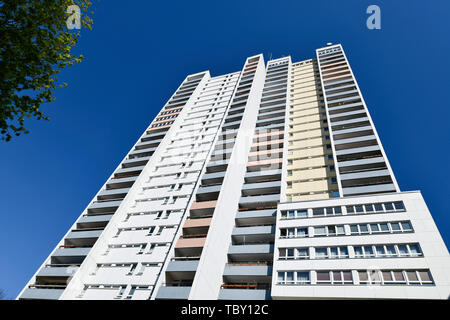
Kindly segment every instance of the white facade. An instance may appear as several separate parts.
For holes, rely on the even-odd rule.
[[[241,71],[214,77],[205,71],[187,77],[19,295],[18,299],[101,299],[110,300],[179,299],[367,299],[383,298],[448,299],[450,295],[450,258],[446,247],[419,191],[401,192],[346,56],[341,45],[331,45],[316,50],[316,58],[294,63],[289,56],[264,62],[262,54],[247,58]]]
[[[334,199],[285,203],[280,204],[278,210],[273,272],[272,295],[273,299],[368,298],[381,298],[448,299],[450,292],[450,260],[448,252],[420,192],[402,192],[378,195],[347,197]],[[415,279],[412,271],[429,271],[431,275],[430,279]],[[334,281],[333,272],[347,271],[351,277],[344,281],[343,274]],[[317,278],[318,272],[332,272],[329,280],[321,280]],[[343,227],[342,233],[338,228],[322,231],[325,226]],[[411,228],[397,227],[398,222],[410,224]],[[368,281],[357,272],[368,271]],[[368,227],[359,228],[356,233],[355,225]],[[402,203],[396,210],[395,203]],[[386,272],[398,272],[402,274],[390,274]],[[302,231],[307,227],[307,235]],[[340,208],[340,212],[336,212],[336,208]]]

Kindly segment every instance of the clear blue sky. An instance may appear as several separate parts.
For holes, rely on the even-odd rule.
[[[449,26],[450,4],[449,0],[435,1],[335,1],[254,1],[242,0],[214,1],[132,1],[102,0],[95,4],[93,32],[84,31],[75,52],[84,53],[85,61],[63,71],[59,77],[70,85],[56,92],[56,101],[43,107],[51,122],[29,120],[26,124],[32,132],[8,143],[0,142],[0,201],[1,205],[0,258],[0,288],[5,289],[9,297],[14,298],[72,224],[187,74],[210,69],[212,76],[240,70],[246,57],[259,53],[276,58],[290,54],[294,61],[313,58],[315,50],[328,42],[342,43],[363,93],[399,184],[402,190],[421,190],[445,241],[450,244],[450,218],[448,205],[450,185],[449,162],[449,57],[450,47]],[[365,9],[372,3],[381,7],[381,30],[367,30]]]

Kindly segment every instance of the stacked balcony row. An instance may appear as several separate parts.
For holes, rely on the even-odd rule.
[[[342,50],[339,48],[333,52],[324,56],[318,56],[328,110],[330,131],[332,135],[342,190],[344,196],[389,192],[397,191],[392,177],[382,153],[381,147],[371,122],[357,85],[344,54]]]
[[[285,117],[288,87],[289,59],[269,61],[252,143],[247,161],[247,171],[244,178],[238,212],[235,217],[235,224],[228,253],[228,262],[224,270],[222,288],[218,299],[270,299],[270,287],[272,271],[276,208],[280,200],[282,160],[283,156]]]
[[[58,247],[51,256],[46,264],[39,271],[36,276],[35,281],[22,295],[19,299],[58,299],[92,248],[121,203],[164,137],[168,129],[192,94],[203,77],[204,73],[186,79],[158,115],[121,164],[94,199],[72,229],[63,240],[63,244]]]
[[[159,290],[157,299],[163,299],[174,295],[185,300],[188,296],[207,235],[217,201],[235,142],[252,84],[258,61],[248,61],[243,70],[229,107],[216,143],[196,194],[195,199],[190,208],[189,215],[183,226],[182,234],[177,242],[173,259],[170,263],[166,272],[166,285]]]

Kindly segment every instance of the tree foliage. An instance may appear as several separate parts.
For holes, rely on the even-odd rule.
[[[70,15],[66,9],[71,5],[78,5],[81,10],[81,27],[91,29],[92,21],[87,12],[91,4],[91,0],[0,0],[0,139],[9,141],[13,135],[17,136],[28,131],[25,127],[25,119],[32,117],[39,119],[49,120],[41,110],[41,104],[55,100],[53,93],[57,86],[57,74],[65,67],[81,62],[83,55],[75,56],[71,54],[71,49],[77,42],[80,36],[80,30],[69,30],[66,25],[66,21]],[[67,86],[64,82],[58,87]]]

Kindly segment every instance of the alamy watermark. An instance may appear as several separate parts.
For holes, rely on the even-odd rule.
[[[77,5],[71,5],[67,7],[66,13],[70,15],[67,19],[66,21],[66,25],[69,30],[77,29],[81,29],[81,11],[79,6]]]
[[[381,29],[381,10],[379,6],[375,5],[371,5],[366,9],[366,13],[371,15],[367,18],[366,25],[369,30],[377,29]]]

